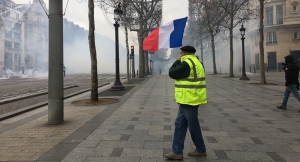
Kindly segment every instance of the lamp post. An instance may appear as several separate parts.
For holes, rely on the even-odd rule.
[[[245,56],[244,43],[245,37],[244,37],[246,29],[246,27],[245,29],[243,23],[240,29],[241,34],[242,38],[241,37],[242,43],[242,65],[243,63],[242,72],[242,77],[241,75],[240,80],[249,80],[249,79],[246,74],[245,71]]]
[[[115,50],[116,54],[115,58],[116,68],[115,80],[114,84],[111,88],[112,91],[116,91],[123,90],[125,89],[120,80],[119,67],[119,42],[118,31],[119,25],[118,21],[120,20],[120,16],[122,15],[123,11],[121,9],[120,3],[115,10],[114,8],[114,15],[115,25],[114,23],[115,31]]]

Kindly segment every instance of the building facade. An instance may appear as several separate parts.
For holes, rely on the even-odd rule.
[[[24,52],[22,48],[23,44],[23,33],[24,33],[22,20],[21,18],[22,12],[18,5],[13,2],[14,1],[8,0],[6,1],[1,1],[1,11],[4,11],[1,13],[0,20],[0,68],[8,68],[13,70],[20,69],[22,60],[23,52]]]
[[[45,3],[43,0],[34,0],[26,4],[17,4],[10,0],[0,0],[0,11],[2,11],[0,15],[0,71],[3,69],[10,69],[14,71],[19,71],[21,67],[48,70],[48,55],[49,37],[48,33],[49,25],[48,18],[47,14],[49,13]],[[64,43],[70,43],[75,40],[75,37],[87,37],[84,29],[66,19],[63,20],[64,30]]]
[[[283,62],[286,55],[293,55],[298,62],[298,65],[300,65],[300,4],[299,6],[300,0],[267,0],[265,4],[264,13],[264,54],[265,66],[269,69],[277,69],[282,68],[281,63]],[[246,33],[246,39],[245,45],[250,51],[251,64],[258,69],[260,69],[259,39],[259,26],[258,20],[253,20],[248,23],[247,26],[249,32]]]

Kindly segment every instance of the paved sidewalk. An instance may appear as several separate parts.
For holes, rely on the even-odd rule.
[[[112,96],[121,99],[118,103],[108,105],[85,107],[73,106],[68,103],[72,101],[88,97],[89,93],[65,100],[65,123],[57,126],[47,125],[47,106],[13,118],[5,120],[0,122],[0,161],[33,161],[42,162],[46,161],[81,162],[103,162],[107,161],[142,162],[166,161],[161,155],[169,152],[171,147],[174,128],[174,121],[177,114],[178,106],[174,101],[174,81],[166,75],[154,75],[137,85],[122,96]],[[247,74],[251,81],[242,81],[237,77],[229,78],[224,75],[207,75],[207,87],[209,103],[199,107],[199,119],[207,149],[208,157],[204,158],[194,158],[187,156],[187,152],[194,148],[189,133],[186,139],[184,153],[184,161],[194,162],[199,161],[288,161],[295,162],[300,160],[300,120],[298,111],[300,107],[298,101],[291,96],[288,105],[288,110],[278,110],[275,106],[280,104],[283,96],[284,84],[284,73],[272,72],[267,74],[267,82],[276,84],[259,85],[259,73]],[[110,86],[101,87],[99,91],[103,91]]]

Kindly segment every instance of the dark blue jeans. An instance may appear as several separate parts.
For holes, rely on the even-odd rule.
[[[179,109],[177,117],[175,123],[174,139],[173,140],[172,151],[176,154],[183,154],[184,144],[185,139],[187,130],[188,127],[189,129],[191,136],[193,142],[196,147],[196,151],[200,153],[206,152],[206,148],[204,142],[198,119],[198,107],[200,106],[194,106],[179,104]]]
[[[291,92],[300,103],[300,95],[297,89],[297,85],[293,84],[292,84],[287,87],[289,88],[285,90],[284,96],[282,104],[283,107],[287,107],[287,104],[289,97],[290,94]]]

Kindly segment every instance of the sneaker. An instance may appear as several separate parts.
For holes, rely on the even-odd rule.
[[[286,110],[288,108],[281,106],[277,106],[278,109],[282,109]]]
[[[172,152],[168,154],[165,154],[163,155],[165,158],[178,160],[182,160],[183,159],[183,155],[179,154],[176,154]]]
[[[188,152],[188,156],[195,157],[207,157],[207,153],[206,152],[200,153],[196,151],[196,148],[194,151]]]

